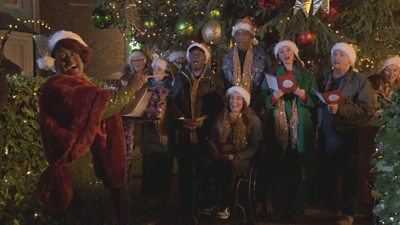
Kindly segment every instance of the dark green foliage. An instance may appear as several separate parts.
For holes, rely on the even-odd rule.
[[[373,161],[375,171],[377,175],[373,195],[379,199],[379,204],[375,207],[373,211],[380,219],[381,224],[387,224],[396,225],[400,224],[400,154],[400,96],[398,91],[393,98],[393,103],[389,105],[384,109],[383,116],[379,122],[383,125],[376,137],[377,148],[378,148],[377,156]]]

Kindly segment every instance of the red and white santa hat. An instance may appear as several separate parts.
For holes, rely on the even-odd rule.
[[[297,46],[293,41],[288,40],[284,40],[277,43],[274,48],[274,54],[275,58],[279,58],[278,56],[279,50],[281,47],[286,46],[290,48],[293,51],[296,58],[304,67],[304,62],[300,59],[299,54],[299,50]]]
[[[181,58],[185,60],[186,60],[185,56],[185,52],[183,51],[173,51],[168,55],[167,59],[169,62],[173,62],[178,59]]]
[[[40,69],[49,70],[54,70],[54,63],[55,59],[53,57],[54,50],[57,44],[61,41],[63,41],[62,46],[67,48],[70,47],[75,48],[79,48],[83,49],[80,54],[82,59],[85,63],[89,63],[91,56],[91,51],[87,44],[83,40],[79,35],[75,33],[70,31],[61,30],[56,32],[49,38],[48,43],[49,50],[48,54],[42,56],[42,57],[36,60]]]
[[[237,92],[238,93],[242,96],[245,101],[246,105],[249,106],[250,104],[251,97],[250,96],[249,92],[247,90],[240,86],[233,86],[231,87],[227,90],[226,95],[227,96],[231,95],[233,92]]]
[[[233,38],[238,30],[245,30],[247,31],[254,37],[252,43],[254,44],[252,45],[257,45],[259,43],[257,39],[255,38],[256,32],[257,30],[255,25],[249,17],[247,17],[240,20],[240,21],[236,23],[232,29],[232,33],[231,34]]]
[[[157,66],[162,69],[162,70],[167,71],[168,67],[168,62],[162,59],[158,58],[153,58],[151,65],[152,69],[153,69]]]
[[[391,65],[394,65],[398,67],[399,69],[400,67],[400,57],[397,55],[390,57],[389,58],[385,60],[380,69],[380,71],[382,71],[387,67]]]
[[[333,55],[334,51],[339,50],[343,51],[349,58],[351,62],[351,65],[354,70],[355,66],[356,58],[356,53],[354,47],[349,44],[342,42],[338,42],[332,47],[331,52],[331,56]]]
[[[186,55],[187,60],[190,61],[190,52],[192,48],[197,47],[201,49],[205,54],[206,58],[206,60],[205,64],[209,64],[208,63],[210,59],[211,55],[210,49],[205,44],[201,43],[198,43],[196,42],[192,44],[187,48]]]

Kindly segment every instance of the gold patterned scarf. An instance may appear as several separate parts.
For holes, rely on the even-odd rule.
[[[200,75],[201,76],[196,77],[192,71],[190,71],[191,73],[190,79],[192,84],[191,87],[191,113],[192,119],[198,118],[196,117],[199,115],[196,115],[197,105],[197,96],[199,87],[201,82],[205,75],[206,68],[204,67]],[[198,139],[196,129],[190,131],[190,142],[193,143],[197,143]]]
[[[246,89],[250,94],[251,92],[251,80],[252,74],[253,54],[253,46],[251,45],[247,51],[246,54],[244,64],[242,69],[241,66],[239,56],[239,51],[236,45],[234,48],[233,57],[234,69],[233,73],[234,77],[234,82],[236,86],[241,86]]]
[[[247,128],[245,123],[243,119],[242,113],[240,113],[236,120],[234,119],[229,118],[229,114],[225,114],[224,118],[220,127],[220,131],[219,140],[220,143],[224,143],[228,141],[229,134],[230,135],[233,131],[233,143],[235,147],[236,150],[241,150],[245,148],[247,144]]]
[[[296,97],[293,101],[290,121],[287,120],[286,110],[285,105],[285,99],[279,99],[277,103],[277,109],[275,112],[275,135],[279,143],[282,148],[282,153],[286,153],[289,143],[289,139],[291,142],[291,148],[294,149],[296,148],[298,140],[298,113]]]

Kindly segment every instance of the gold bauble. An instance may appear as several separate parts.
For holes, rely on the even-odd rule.
[[[214,20],[210,20],[210,21],[203,25],[202,32],[202,36],[204,41],[211,44],[215,44],[219,42],[221,38],[222,34],[221,24],[218,21]]]

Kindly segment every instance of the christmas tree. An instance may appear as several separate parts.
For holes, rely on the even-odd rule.
[[[237,20],[248,16],[253,17],[258,28],[257,35],[261,45],[270,52],[274,44],[280,40],[287,39],[294,40],[299,47],[302,59],[307,63],[307,67],[317,75],[330,70],[330,49],[335,42],[342,41],[353,44],[358,53],[358,69],[365,74],[376,72],[379,62],[389,55],[400,53],[400,0],[291,0],[260,0],[256,1],[242,0],[216,0],[212,1],[200,0],[133,0],[129,1],[109,0],[102,3],[107,5],[124,4],[127,10],[124,15],[128,16],[122,21],[118,15],[117,23],[126,37],[132,42],[137,42],[145,45],[148,49],[152,49],[160,52],[176,48],[186,48],[192,41],[205,42],[212,46],[214,59],[219,59],[232,44],[231,30]],[[136,18],[132,20],[126,18],[134,14]]]

